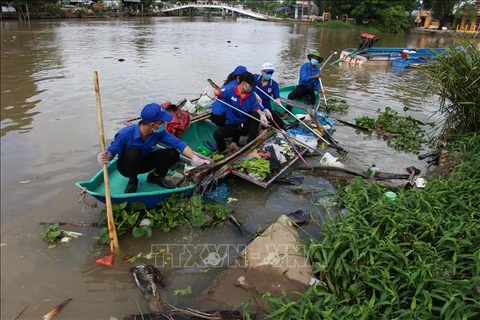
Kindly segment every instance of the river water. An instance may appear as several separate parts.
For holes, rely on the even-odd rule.
[[[196,97],[207,85],[206,78],[221,83],[236,65],[243,64],[256,73],[267,60],[276,66],[274,77],[282,86],[297,82],[299,69],[309,50],[319,50],[325,59],[334,51],[357,46],[359,38],[357,32],[316,28],[306,24],[260,22],[247,19],[226,20],[203,18],[145,18],[126,20],[79,20],[33,21],[29,24],[3,20],[1,32],[1,287],[1,319],[12,319],[27,306],[21,319],[37,319],[67,297],[74,299],[61,313],[62,319],[106,319],[149,310],[127,270],[133,265],[117,259],[113,269],[94,264],[97,257],[108,252],[107,246],[98,245],[94,239],[98,232],[96,228],[65,228],[84,233],[80,238],[50,250],[41,238],[41,221],[95,221],[100,210],[82,211],[74,182],[89,179],[99,168],[96,159],[99,143],[92,72],[99,71],[105,135],[109,141],[122,126],[121,121],[137,116],[145,103]],[[425,98],[419,90],[426,80],[417,71],[397,72],[386,66],[349,68],[327,66],[322,75],[327,97],[347,100],[351,108],[342,118],[350,120],[363,115],[374,116],[377,109],[389,106],[400,112],[407,105],[413,117],[425,121],[437,107],[433,98]],[[309,210],[313,207],[307,198],[293,194],[289,186],[274,184],[268,191],[244,181],[229,179],[232,196],[238,200],[230,205],[247,229],[265,228],[279,215],[300,209]],[[346,163],[361,170],[374,163],[385,172],[404,172],[405,167],[413,165],[425,170],[425,164],[411,155],[389,149],[381,138],[356,132],[351,128],[338,125],[334,136],[349,153]],[[226,223],[209,230],[178,228],[165,235],[158,230],[150,240],[125,237],[120,239],[122,250],[127,253],[149,252],[151,244],[246,244],[251,236],[240,236]],[[194,269],[165,270],[167,280],[166,295],[172,304],[192,306],[195,295],[205,288],[222,268],[217,268],[207,273],[199,272]],[[380,34],[379,46],[435,47],[451,44],[451,38]],[[287,175],[304,175],[306,186],[334,191],[333,187],[324,179],[292,169]],[[192,286],[193,295],[188,298],[173,296],[172,290]]]

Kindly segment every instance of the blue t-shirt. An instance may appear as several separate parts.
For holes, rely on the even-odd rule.
[[[136,148],[141,150],[141,158],[145,157],[155,149],[158,143],[166,144],[168,146],[175,148],[181,152],[184,150],[187,144],[170,133],[164,130],[159,133],[150,134],[146,141],[142,139],[140,131],[139,123],[128,126],[123,128],[119,131],[116,134],[113,141],[107,149],[114,157],[117,153],[120,157],[127,148]]]
[[[246,113],[249,113],[253,111],[257,111],[259,109],[263,111],[265,110],[262,105],[259,104],[253,91],[249,93],[244,93],[240,95],[238,91],[238,85],[237,87],[222,89],[218,98],[230,105]],[[245,122],[248,118],[248,116],[224,104],[225,108],[226,120],[226,125],[233,124],[240,124]]]
[[[267,109],[271,110],[272,109],[271,104],[271,99],[264,93],[267,93],[271,98],[276,99],[280,97],[279,90],[279,86],[277,82],[272,79],[269,80],[267,84],[263,87],[262,80],[262,75],[260,74],[255,74],[254,76],[256,83],[256,85],[255,92],[259,95],[262,100],[262,106]],[[258,90],[260,88],[262,91]]]
[[[299,85],[314,85],[315,90],[320,90],[320,82],[318,78],[311,79],[311,76],[318,74],[320,72],[320,68],[317,67],[319,66],[314,66],[313,70],[311,67],[311,63],[310,62],[306,62],[301,66],[300,73]]]
[[[225,113],[225,104],[224,104],[219,101],[215,100],[212,105],[212,113],[216,115],[220,115]],[[239,84],[237,80],[235,79],[233,80],[232,80],[223,86],[222,89],[232,88],[238,85]]]

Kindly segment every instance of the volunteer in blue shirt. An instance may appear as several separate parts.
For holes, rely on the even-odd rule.
[[[324,60],[317,51],[313,51],[307,55],[309,62],[304,63],[301,67],[300,71],[300,75],[299,82],[295,89],[288,95],[288,99],[292,100],[304,98],[302,97],[307,96],[309,103],[315,106],[316,102],[315,91],[318,91],[320,94],[321,88],[319,79],[321,75],[321,71],[317,64],[321,63]],[[291,110],[292,106],[287,106],[288,109]]]
[[[225,125],[225,119],[226,121],[225,112],[225,105],[219,101],[215,100],[212,105],[212,112],[210,118],[211,121],[220,127]],[[222,89],[225,88],[225,89],[234,87],[238,85],[239,83],[238,79],[240,74],[247,71],[247,67],[240,65],[235,68],[233,72],[228,75],[227,78],[222,87]]]
[[[97,158],[100,164],[106,164],[116,156],[118,156],[117,169],[121,174],[129,179],[124,193],[132,193],[136,192],[138,185],[138,180],[137,175],[151,171],[147,177],[147,182],[159,185],[159,186],[170,189],[176,187],[171,181],[165,178],[169,168],[175,164],[179,159],[179,151],[184,153],[187,157],[191,159],[194,165],[198,166],[209,163],[208,161],[198,157],[187,144],[170,133],[164,130],[165,123],[172,120],[172,116],[169,112],[165,112],[156,102],[145,105],[141,112],[141,121],[137,124],[125,127],[118,131],[113,141],[106,151],[98,154]],[[156,149],[158,142],[173,147],[165,149]]]
[[[218,128],[214,133],[214,138],[216,142],[218,150],[221,153],[226,150],[225,138],[233,138],[233,143],[238,143],[240,136],[248,134],[248,142],[254,140],[258,134],[260,122],[267,127],[268,121],[272,116],[270,112],[266,109],[257,101],[257,97],[253,91],[255,84],[254,76],[249,72],[243,72],[239,78],[239,84],[235,87],[214,91],[218,98],[224,101],[226,118],[225,126]],[[239,109],[257,119],[256,121],[234,109]]]
[[[261,99],[263,107],[271,112],[274,122],[279,125],[280,128],[284,128],[284,123],[280,116],[277,112],[272,109],[271,104],[271,98],[274,98],[273,102],[277,105],[281,105],[280,98],[279,89],[279,85],[276,81],[271,78],[275,70],[273,64],[266,62],[262,66],[261,74],[255,74],[254,76],[256,83],[255,91]]]

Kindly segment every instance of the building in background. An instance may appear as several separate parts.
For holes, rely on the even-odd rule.
[[[456,32],[480,33],[480,0],[476,0],[476,2],[470,6],[466,6],[460,9],[459,10],[456,15],[455,26],[456,24]]]

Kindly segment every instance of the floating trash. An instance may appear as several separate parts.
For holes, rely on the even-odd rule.
[[[423,178],[418,178],[415,180],[415,184],[417,188],[424,188],[426,184],[426,180]]]
[[[390,200],[394,201],[395,199],[396,201],[397,195],[395,192],[390,191],[386,192],[385,192],[384,196]]]
[[[216,188],[215,190],[208,192],[203,195],[204,199],[214,201],[219,203],[223,203],[227,202],[231,192],[227,184],[225,183],[220,183]]]
[[[310,219],[308,214],[307,214],[302,210],[298,210],[289,214],[288,215],[288,216],[294,223],[299,224],[304,224],[310,222]]]

